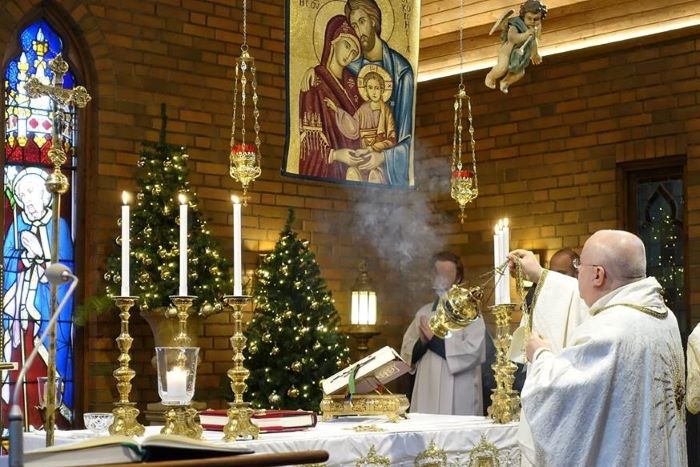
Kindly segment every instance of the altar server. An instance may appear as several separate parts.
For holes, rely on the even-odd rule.
[[[483,320],[479,318],[463,330],[452,332],[451,337],[444,339],[434,336],[428,324],[430,318],[435,314],[438,298],[433,302],[425,305],[419,309],[403,337],[401,356],[410,363],[415,374],[415,382],[412,393],[410,411],[416,413],[469,415],[482,415],[481,365],[485,357],[484,341],[485,327]],[[441,252],[432,258],[433,289],[438,297],[447,292],[452,285],[463,281],[464,269],[459,257],[449,252]]]
[[[578,280],[551,272],[540,278],[542,270],[531,252],[516,250],[510,254],[511,262],[520,257],[526,275],[531,279],[539,279],[542,287],[534,309],[535,331],[539,320],[548,316],[553,319],[541,328],[549,335],[546,340],[534,332],[527,345],[527,357],[531,363],[522,395],[523,415],[520,428],[528,428],[532,436],[530,442],[521,437],[523,465],[557,466],[566,465],[608,466],[612,465],[687,466],[684,399],[685,387],[685,372],[679,328],[674,314],[665,306],[661,287],[655,278],[646,276],[646,258],[644,245],[637,236],[624,231],[604,230],[593,234],[585,244],[578,265]],[[585,308],[588,316],[579,323],[571,324],[565,317],[578,319],[577,311]]]

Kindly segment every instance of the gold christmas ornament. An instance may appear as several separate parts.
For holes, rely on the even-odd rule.
[[[296,361],[292,363],[291,367],[293,371],[297,372],[301,372],[301,371],[303,367],[301,362],[297,361]]]
[[[281,398],[278,394],[274,393],[273,393],[268,396],[268,400],[272,406],[277,406],[281,400]]]
[[[299,395],[299,391],[296,387],[292,386],[287,392],[287,395],[292,398],[294,399],[298,397]]]
[[[267,333],[263,334],[262,338],[261,338],[263,342],[269,343],[272,340],[271,335],[269,332],[265,332]]]
[[[276,346],[274,346],[271,350],[271,355],[277,355],[279,352],[279,348]]]

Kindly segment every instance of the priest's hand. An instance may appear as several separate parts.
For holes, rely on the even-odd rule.
[[[517,259],[519,259],[526,279],[532,282],[538,282],[543,268],[542,268],[533,252],[526,250],[518,249],[510,252],[508,256],[509,262],[509,266],[511,273],[515,273],[515,263]]]
[[[429,342],[432,338],[434,334],[430,328],[428,318],[425,316],[421,316],[419,326],[421,342],[425,343]]]
[[[526,350],[527,360],[531,363],[535,354],[540,348],[551,349],[551,345],[549,341],[543,338],[537,333],[532,333],[528,341],[526,346]]]

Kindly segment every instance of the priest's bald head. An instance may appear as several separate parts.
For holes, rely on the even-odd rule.
[[[640,238],[629,232],[618,230],[602,230],[593,234],[585,243],[581,253],[578,268],[578,280],[579,292],[585,303],[589,306],[608,293],[618,288],[646,277],[646,255],[644,245]]]

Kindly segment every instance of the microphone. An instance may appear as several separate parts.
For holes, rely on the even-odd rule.
[[[23,414],[17,402],[20,390],[26,376],[27,372],[37,355],[40,345],[35,345],[33,350],[26,360],[20,373],[16,381],[10,402],[11,402],[8,418],[10,444],[9,453],[9,467],[21,467],[24,465],[23,460]],[[38,343],[43,342],[58,319],[61,312],[76,289],[78,282],[78,278],[72,273],[68,267],[59,263],[54,263],[45,269],[45,276],[52,285],[58,286],[70,281],[72,282],[69,289],[56,309],[55,313],[51,317],[47,327],[39,338]]]
[[[45,276],[50,284],[59,286],[67,282],[72,279],[77,280],[77,278],[73,275],[68,267],[60,263],[54,263],[49,266],[45,271]]]

